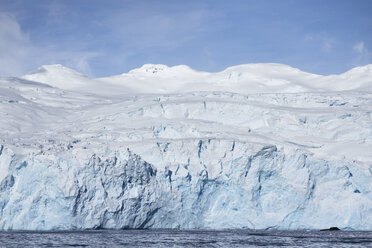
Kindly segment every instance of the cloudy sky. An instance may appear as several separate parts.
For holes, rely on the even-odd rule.
[[[324,75],[343,72],[353,67],[372,63],[372,1],[368,0],[195,0],[49,0],[0,0],[0,76],[9,76],[22,75],[44,64],[61,64],[92,76],[98,77],[119,74],[147,63],[157,63],[171,65],[186,64],[197,70],[218,71],[233,65],[248,63],[271,62],[287,64],[305,71]]]

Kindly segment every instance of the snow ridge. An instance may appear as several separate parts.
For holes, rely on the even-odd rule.
[[[372,91],[372,65],[357,67],[343,74],[324,76],[304,72],[298,69],[286,65],[271,63],[262,63],[260,64],[247,64],[230,67],[220,72],[213,73],[197,71],[185,65],[181,65],[170,67],[160,64],[146,64],[141,67],[119,75],[110,77],[93,79],[72,70],[61,65],[54,65],[42,66],[37,71],[27,74],[21,78],[25,79],[50,84],[52,86],[63,89],[70,89],[99,94],[104,88],[110,88],[103,91],[109,94],[117,94],[118,89],[121,95],[125,92],[133,94],[148,93],[162,93],[166,94],[179,92],[204,91],[225,91],[248,94],[255,93],[287,93],[354,90]]]

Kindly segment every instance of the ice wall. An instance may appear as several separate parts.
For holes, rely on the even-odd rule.
[[[101,147],[105,152],[90,154],[85,151],[71,150],[56,154],[44,153],[19,156],[3,145],[0,157],[1,167],[0,192],[1,229],[19,229],[36,230],[102,228],[241,228],[318,229],[333,226],[347,229],[372,230],[372,171],[343,161],[328,161],[314,159],[297,150],[228,141],[200,140],[196,142],[180,142],[166,144],[166,148],[160,143],[162,157],[152,158],[154,164],[149,163],[133,151],[126,149],[111,150]],[[149,152],[160,148],[158,146],[150,148]]]

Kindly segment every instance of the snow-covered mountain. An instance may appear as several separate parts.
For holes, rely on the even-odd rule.
[[[58,64],[54,65],[46,65],[42,66],[35,71],[27,74],[21,77],[21,79],[31,81],[40,82],[60,89],[76,91],[87,93],[96,94],[104,94],[108,96],[113,95],[122,94],[129,91],[124,85],[113,85],[109,82],[104,82],[104,84],[100,81],[82,74],[71,69]]]
[[[273,64],[253,64],[231,67],[221,72],[212,73],[196,71],[186,66],[147,65],[124,74],[106,78],[90,78],[60,65],[44,66],[34,72],[19,78],[0,79],[0,229],[27,229],[31,230],[93,228],[245,228],[317,229],[335,226],[346,229],[372,230],[372,65],[356,68],[339,75],[322,76],[307,73],[285,65]]]
[[[213,73],[196,71],[187,66],[183,65],[169,67],[165,65],[146,64],[141,67],[120,75],[103,78],[99,78],[93,79],[72,70],[61,65],[54,65],[42,66],[37,70],[22,77],[23,79],[40,82],[62,89],[104,94],[108,95],[129,93],[133,94],[146,93],[155,93],[160,94],[179,93],[203,91],[216,91],[231,92],[243,94],[262,93],[289,93],[334,91],[357,90],[372,92],[372,65],[358,67],[339,75],[335,75],[323,76],[304,72],[290,66],[279,64],[270,64],[248,64],[230,67],[220,72]]]

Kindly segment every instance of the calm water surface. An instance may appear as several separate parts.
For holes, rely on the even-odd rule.
[[[0,232],[0,247],[372,247],[372,232],[336,231],[338,232],[302,231],[263,231],[241,230],[216,231],[210,230],[206,231],[200,230],[191,231],[175,230],[100,230],[96,231],[64,231],[42,232],[15,231],[7,232]]]

